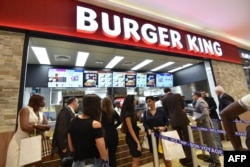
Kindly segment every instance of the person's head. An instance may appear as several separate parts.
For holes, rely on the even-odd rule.
[[[203,90],[199,93],[201,93],[201,96],[203,99],[207,97],[206,93],[207,95],[206,91]]]
[[[28,104],[28,106],[32,107],[34,111],[40,111],[38,110],[42,107],[45,107],[45,101],[44,96],[43,96],[40,94],[33,94],[30,98]]]
[[[101,106],[102,111],[104,111],[107,115],[108,119],[111,120],[113,116],[114,110],[112,102],[110,98],[108,97],[106,97],[102,99]]]
[[[194,91],[192,94],[192,98],[195,102],[196,101],[201,97],[201,92],[199,91]]]
[[[114,102],[114,106],[118,108],[121,108],[121,102],[119,100],[115,100]]]
[[[71,106],[76,112],[79,106],[79,103],[77,98],[75,97],[70,97],[69,99],[68,97],[67,104],[67,105]]]
[[[219,96],[224,93],[225,93],[225,92],[224,88],[220,85],[219,85],[215,87],[215,91],[217,95],[218,96]]]
[[[167,88],[164,88],[164,93],[168,93],[172,91],[171,90],[168,86]]]
[[[88,94],[84,96],[83,101],[83,114],[90,117],[91,118],[95,120],[100,121],[101,109],[101,99],[98,95],[94,94]]]
[[[121,110],[121,118],[122,120],[126,118],[123,117],[127,114],[126,113],[132,116],[135,110],[135,107],[137,102],[134,96],[135,95],[126,95],[125,100],[124,98],[123,104]]]
[[[152,108],[151,109],[155,107],[155,98],[152,96],[148,96],[145,98],[146,104],[147,102],[148,107]]]

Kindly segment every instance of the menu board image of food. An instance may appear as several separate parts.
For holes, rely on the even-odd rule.
[[[74,69],[56,69],[52,68],[48,70],[48,87],[82,87],[83,85],[83,70],[79,69],[80,70]]]
[[[164,73],[160,74],[156,74],[156,87],[173,87],[173,75],[169,73]]]
[[[128,87],[135,87],[136,85],[136,74],[134,73],[126,73],[125,76],[125,86]]]
[[[136,76],[136,87],[146,87],[147,85],[147,73],[137,73]]]
[[[84,76],[84,87],[95,87],[97,86],[98,76],[97,72],[95,71],[85,71]]]
[[[125,73],[123,72],[113,72],[113,87],[125,87]]]
[[[156,79],[156,75],[154,74],[147,74],[147,87],[155,87]]]
[[[98,71],[98,87],[112,87],[112,72]]]

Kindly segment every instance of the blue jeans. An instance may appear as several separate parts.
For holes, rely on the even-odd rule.
[[[223,147],[221,141],[220,133],[214,133],[214,135],[216,142],[217,148],[223,150]],[[215,119],[212,119],[213,128],[218,130],[219,129],[218,122],[219,124],[219,120]]]
[[[73,161],[72,167],[102,167],[102,160],[98,158],[93,158],[93,160],[92,158],[90,163],[85,163],[87,162],[84,160],[77,161]],[[89,162],[89,158],[88,161]]]

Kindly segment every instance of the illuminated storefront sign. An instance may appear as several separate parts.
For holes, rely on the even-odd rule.
[[[99,20],[96,11],[89,8],[77,6],[77,31],[85,33],[94,34],[101,28],[102,33],[107,37],[112,38],[116,38],[122,36],[123,40],[132,40],[135,42],[139,42],[143,41],[146,45],[157,45],[161,47],[168,47],[175,48],[180,50],[185,49],[182,40],[183,37],[186,43],[186,51],[192,52],[211,55],[212,56],[224,56],[219,42],[211,40],[194,35],[188,34],[184,34],[184,37],[182,35],[179,31],[174,29],[168,28],[161,26],[156,26],[150,23],[144,23],[140,24],[134,19],[123,17],[116,15],[111,15],[105,12],[101,12],[100,17],[100,22],[96,21]]]
[[[38,32],[47,33],[64,37],[73,37],[101,42],[105,42],[114,44],[118,44],[125,47],[128,46],[157,51],[162,51],[166,53],[166,55],[172,54],[179,55],[186,57],[194,57],[231,62],[240,64],[242,63],[240,55],[236,46],[219,40],[210,38],[202,35],[182,30],[177,28],[129,15],[87,4],[75,1],[62,0],[51,1],[46,1],[46,4],[42,1],[27,0],[27,3],[22,3],[22,1],[6,0],[1,0],[0,13],[0,27],[9,28]],[[29,4],[29,8],[32,9],[32,15],[27,8],[27,4]],[[19,6],[17,10],[14,6]],[[55,8],[57,9],[55,13]]]

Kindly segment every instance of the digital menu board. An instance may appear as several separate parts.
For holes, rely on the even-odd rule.
[[[53,68],[49,68],[48,71],[48,87],[83,87],[83,70],[81,69],[65,69]]]
[[[173,75],[169,73],[163,73],[159,74],[156,74],[156,87],[173,87]]]
[[[84,87],[96,87],[98,82],[98,75],[97,71],[85,71],[84,74],[84,82],[83,80],[84,84],[83,83]]]
[[[125,86],[128,87],[136,87],[136,73],[132,72],[126,72],[125,75]]]
[[[112,87],[112,72],[100,71],[98,71],[98,87]]]
[[[136,87],[146,87],[147,85],[147,73],[137,73],[136,76]]]
[[[147,84],[147,87],[155,87],[156,79],[156,75],[154,74],[147,74],[147,82],[146,80]]]
[[[125,87],[125,72],[113,72],[113,87]]]

